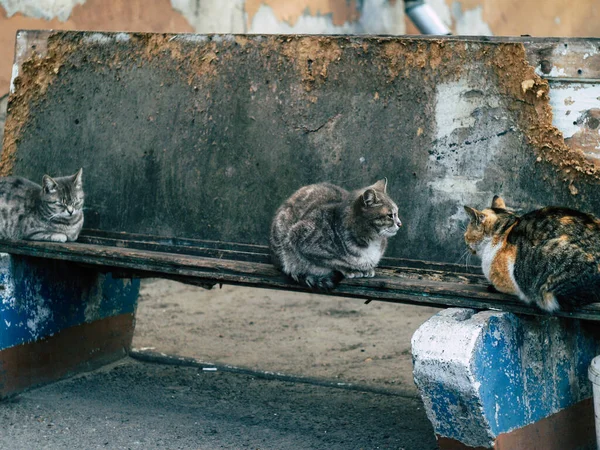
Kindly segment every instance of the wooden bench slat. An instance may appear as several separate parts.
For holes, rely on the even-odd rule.
[[[306,288],[291,282],[270,264],[230,259],[222,259],[140,249],[115,247],[78,243],[58,243],[23,241],[0,241],[0,251],[20,255],[72,261],[102,267],[117,267],[132,275],[141,273],[147,276],[167,276],[192,284],[225,283],[266,288],[311,292]],[[439,307],[466,307],[480,309],[499,309],[512,312],[539,315],[543,313],[511,296],[487,291],[485,279],[474,277],[470,279],[462,274],[444,273],[432,270],[419,270],[405,271],[401,268],[384,268],[378,269],[376,278],[346,279],[330,294],[365,299]],[[558,312],[559,316],[598,320],[599,305],[589,305],[574,312]]]

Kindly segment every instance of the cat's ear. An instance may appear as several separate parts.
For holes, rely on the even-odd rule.
[[[485,215],[481,212],[475,209],[468,206],[464,206],[464,208],[472,223],[476,225],[479,225],[483,223],[485,219]]]
[[[362,195],[362,199],[364,206],[369,207],[373,206],[373,205],[377,204],[378,200],[377,195],[375,190],[371,188],[368,188]]]
[[[384,179],[379,180],[374,184],[371,186],[370,187],[370,188],[380,192],[386,193],[387,183],[387,178],[382,178]]]
[[[81,167],[76,174],[72,176],[73,184],[76,188],[82,188],[82,173],[83,169]]]
[[[48,194],[56,192],[57,186],[57,185],[56,181],[49,176],[48,175],[44,175],[43,177],[42,184],[44,192]]]
[[[502,209],[506,209],[506,205],[503,199],[500,197],[496,195],[495,195],[492,201],[492,202],[491,208]]]

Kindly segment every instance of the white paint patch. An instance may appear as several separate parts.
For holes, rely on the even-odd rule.
[[[553,66],[548,74],[544,74],[541,70],[541,65],[538,65],[535,69],[535,73],[540,76],[543,77],[566,77],[566,73],[564,68],[560,68],[556,66]]]
[[[553,112],[553,120],[552,124],[562,132],[565,138],[572,137],[581,127],[575,123],[582,114],[590,109],[600,109],[600,84],[590,83],[578,83],[555,81],[551,80],[549,83],[550,87],[550,102]],[[599,136],[599,145],[595,148],[600,149],[600,133]]]
[[[247,32],[245,23],[244,0],[171,0],[172,7],[183,15],[197,33],[243,33]]]
[[[217,43],[226,42],[231,42],[235,41],[235,36],[232,34],[218,34],[220,35],[215,35],[211,36],[212,41]]]
[[[347,22],[340,26],[333,25],[331,16],[313,16],[306,14],[300,16],[293,26],[277,17],[270,6],[262,4],[252,19],[248,32],[253,33],[280,34],[348,34],[353,32],[354,28],[351,24]]]
[[[465,400],[465,404],[469,403],[478,404],[481,384],[475,377],[473,364],[474,356],[479,350],[481,339],[487,330],[491,317],[497,317],[502,322],[507,313],[485,311],[474,314],[472,310],[453,308],[438,313],[418,328],[412,338],[411,343],[414,365],[414,379],[421,393],[426,412],[435,430],[439,431],[441,420],[446,427],[448,417],[436,418],[433,402],[448,401],[443,398],[431,397],[429,387],[436,387],[431,391],[436,392],[439,386],[443,386],[446,393],[452,392],[455,397]],[[453,425],[458,428],[464,444],[475,447],[482,446],[488,448],[494,438],[478,407],[466,409],[457,404],[446,403],[445,407],[453,418]],[[500,334],[508,334],[503,329]]]
[[[483,19],[483,8],[481,5],[469,10],[463,11],[461,4],[456,0],[452,5],[452,15],[455,21],[455,32],[459,35],[469,35],[473,36],[475,35],[492,36],[493,33],[488,24]]]
[[[130,35],[127,33],[126,33],[120,32],[122,33],[117,33],[115,36],[116,41],[119,42],[126,42],[130,40]]]
[[[0,297],[2,305],[9,308],[15,308],[16,304],[14,280],[11,273],[10,266],[10,255],[5,253],[0,253],[0,279],[3,285],[4,289],[0,293]]]
[[[207,42],[210,40],[209,36],[205,35],[197,34],[199,35],[189,34],[184,34],[182,35],[177,35],[173,36],[170,40],[180,41],[193,43],[196,44],[202,44]]]
[[[403,2],[396,1],[393,6],[389,0],[366,0],[362,2],[362,7],[358,24],[360,29],[356,31],[357,33],[370,34],[381,34],[400,35],[405,33],[404,9]]]
[[[299,17],[292,27],[288,22],[279,19],[273,12],[272,8],[267,5],[262,4],[254,16],[247,32],[252,33],[301,34],[380,34],[399,35],[405,33],[403,2],[396,2],[393,6],[388,0],[364,0],[360,9],[359,19],[354,22],[346,22],[342,25],[334,25],[331,14],[314,16],[309,14],[304,14]]]
[[[18,64],[14,63],[12,67],[11,80],[10,84],[9,91],[11,94],[15,92],[15,87],[14,83],[16,79],[19,75],[19,68]]]
[[[27,327],[30,331],[32,337],[37,338],[39,337],[40,328],[43,324],[43,323],[48,321],[52,314],[51,309],[44,305],[42,297],[37,297],[37,303],[34,309],[32,304],[30,307],[33,309],[33,317],[27,320]]]
[[[24,16],[50,20],[56,18],[61,21],[66,21],[70,16],[74,7],[85,3],[85,0],[0,0],[0,5],[2,5],[6,11],[8,18],[18,13],[23,14]]]
[[[87,43],[108,44],[113,42],[113,36],[102,33],[93,33],[84,36],[83,40],[86,44]]]
[[[435,116],[436,124],[436,140],[429,158],[427,169],[429,173],[425,178],[430,180],[427,186],[431,192],[430,200],[434,203],[456,203],[456,211],[437,227],[441,240],[454,233],[456,229],[467,217],[461,205],[487,203],[494,193],[482,192],[478,185],[483,180],[486,168],[502,148],[502,137],[494,134],[494,127],[477,127],[477,118],[482,111],[489,111],[499,106],[498,96],[483,93],[484,87],[471,86],[465,78],[454,82],[437,84],[437,91]],[[499,116],[494,125],[499,133],[504,128],[509,128],[506,117]],[[491,134],[483,137],[482,132]]]

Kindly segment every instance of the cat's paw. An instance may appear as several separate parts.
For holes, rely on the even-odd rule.
[[[308,275],[303,278],[303,282],[312,289],[316,291],[324,292],[328,292],[334,289],[338,285],[342,278],[340,273],[335,272],[330,275],[318,275],[320,276],[312,275]]]
[[[375,270],[373,269],[368,269],[370,270],[362,271],[351,271],[343,272],[344,277],[349,278],[375,277]]]
[[[50,237],[50,241],[55,242],[60,242],[62,243],[67,242],[67,237],[65,234],[57,233],[56,234],[52,234]]]

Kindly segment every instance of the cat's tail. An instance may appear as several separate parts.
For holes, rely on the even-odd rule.
[[[600,273],[591,279],[587,279],[583,282],[574,286],[570,286],[555,293],[557,299],[562,310],[566,311],[570,311],[584,305],[592,303],[600,303]]]

